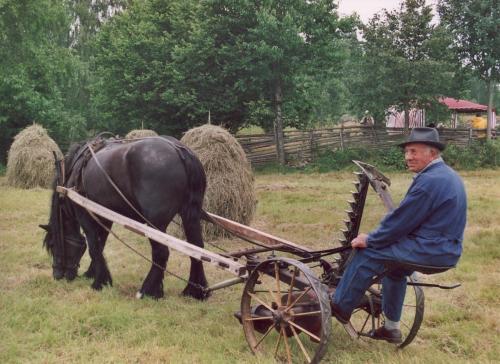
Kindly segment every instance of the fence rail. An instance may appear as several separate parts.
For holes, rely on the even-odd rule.
[[[368,126],[350,126],[301,131],[284,131],[284,140],[285,157],[287,162],[296,163],[302,163],[310,161],[319,153],[328,150],[343,150],[348,148],[381,149],[387,149],[400,143],[405,139],[403,128],[387,128],[381,129]],[[244,149],[251,164],[255,166],[278,161],[274,136],[271,132],[270,134],[244,135],[237,136],[237,139]],[[476,139],[485,138],[487,130],[480,130],[464,128],[439,128],[440,140],[446,143],[464,147],[471,144]]]

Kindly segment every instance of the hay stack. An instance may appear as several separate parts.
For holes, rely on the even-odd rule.
[[[8,153],[7,170],[7,182],[10,186],[27,189],[37,187],[50,188],[53,182],[55,170],[54,163],[53,150],[57,153],[58,158],[62,158],[62,153],[58,146],[49,136],[44,128],[34,123],[33,125],[23,130],[15,136],[14,141]]]
[[[244,224],[249,224],[254,216],[256,201],[254,186],[254,179],[251,168],[244,151],[236,139],[227,131],[220,127],[212,125],[204,125],[190,130],[182,137],[181,142],[188,146],[197,155],[204,167],[207,178],[207,188],[204,203],[204,210]],[[204,223],[203,230],[203,236],[205,240],[211,240],[217,237],[223,237],[228,235],[223,230],[211,224]]]
[[[137,129],[129,132],[125,137],[127,139],[132,139],[141,138],[145,137],[158,136],[158,135],[155,131],[147,129]]]

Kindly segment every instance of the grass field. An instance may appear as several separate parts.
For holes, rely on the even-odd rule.
[[[4,176],[0,179],[0,363],[34,362],[39,363],[118,363],[166,362],[185,363],[273,363],[272,357],[254,357],[247,346],[241,327],[233,317],[233,312],[239,309],[242,285],[215,292],[207,302],[198,302],[180,296],[184,283],[168,275],[165,281],[166,297],[160,301],[135,299],[135,293],[149,269],[149,264],[110,237],[105,252],[115,285],[100,292],[93,291],[88,280],[77,278],[74,282],[54,281],[51,276],[51,261],[42,247],[43,235],[37,224],[47,222],[50,191],[41,189],[21,190],[6,187]],[[437,276],[429,277],[430,281],[461,282],[463,287],[450,291],[426,289],[426,311],[423,324],[416,339],[409,347],[400,351],[385,343],[352,341],[337,322],[332,321],[332,337],[325,363],[437,363],[498,362],[500,353],[500,170],[462,172],[468,193],[469,207],[463,258],[456,269]],[[317,174],[257,175],[258,210],[253,226],[303,245],[330,248],[337,237],[352,188],[350,183],[354,178],[349,172]],[[372,191],[367,202],[362,231],[372,229],[383,214],[383,207]],[[410,174],[391,174],[393,199],[398,202],[410,184]],[[189,259],[174,252],[171,256],[169,269],[187,277]],[[117,228],[118,234],[124,237],[141,251],[149,256],[149,243]],[[232,276],[207,265],[208,278],[211,284]],[[89,262],[86,254],[79,273],[86,269]],[[223,241],[216,244],[229,247],[235,242]]]

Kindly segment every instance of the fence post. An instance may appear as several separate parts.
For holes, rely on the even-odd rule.
[[[340,143],[341,151],[344,151],[344,147],[343,132],[344,127],[343,123],[341,123],[340,134]]]
[[[315,131],[311,130],[309,132],[309,142],[310,154],[311,162],[314,158],[313,150],[314,148],[314,132]]]

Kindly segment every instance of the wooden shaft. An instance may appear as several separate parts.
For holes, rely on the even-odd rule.
[[[129,230],[144,236],[193,258],[209,263],[230,272],[239,277],[246,275],[246,267],[243,265],[231,259],[223,257],[217,254],[186,242],[134,220],[117,213],[86,198],[82,196],[73,190],[58,186],[56,187],[57,192],[64,195],[75,203],[99,216],[122,226]]]

